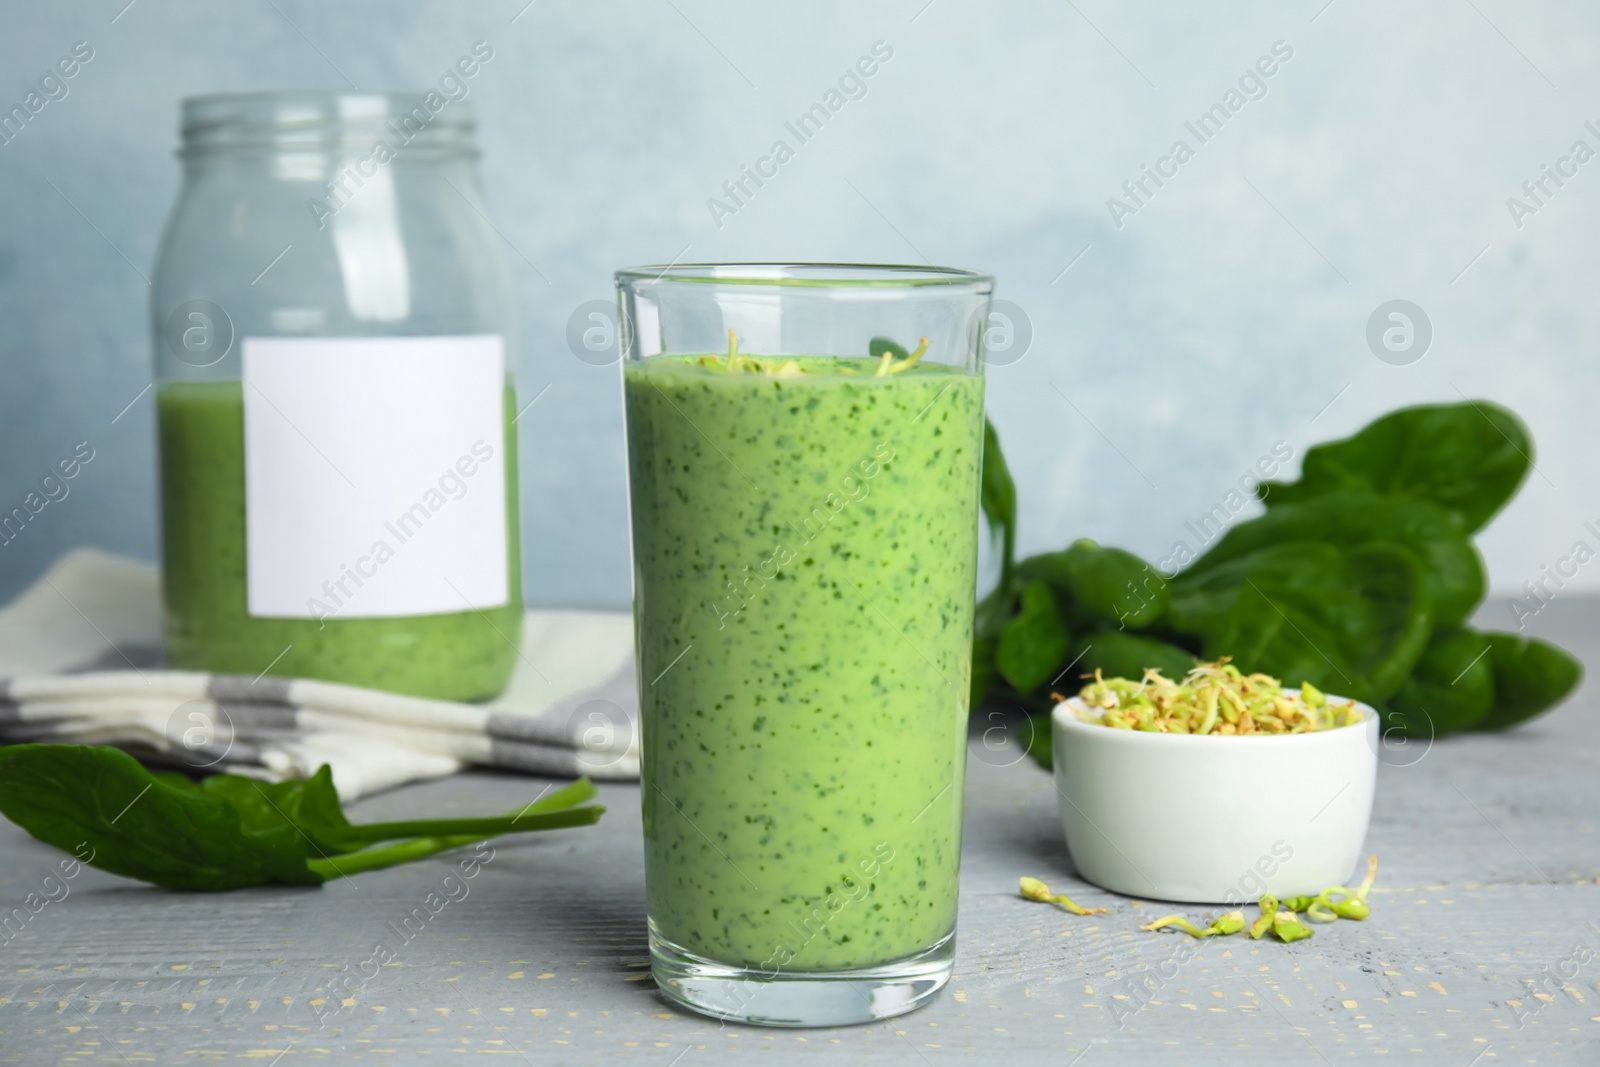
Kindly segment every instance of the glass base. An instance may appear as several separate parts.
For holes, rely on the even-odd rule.
[[[821,1027],[850,1025],[890,1018],[919,1008],[949,981],[953,967],[955,936],[953,931],[928,948],[909,957],[868,968],[817,972],[771,972],[720,963],[694,954],[661,937],[651,923],[649,933],[653,979],[668,998],[689,1009],[721,1020],[780,1027]]]

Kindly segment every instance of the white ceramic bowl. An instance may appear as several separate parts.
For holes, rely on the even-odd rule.
[[[1319,892],[1328,885],[1348,884],[1357,866],[1370,817],[1378,758],[1378,723],[1375,711],[1363,704],[1364,722],[1319,732],[1276,736],[1197,736],[1116,729],[1080,720],[1085,705],[1073,697],[1053,712],[1054,777],[1068,846],[1080,876],[1097,885],[1125,895],[1182,902],[1242,904],[1268,893],[1280,897]]]

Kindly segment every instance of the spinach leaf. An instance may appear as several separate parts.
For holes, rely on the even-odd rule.
[[[903,360],[908,358],[908,351],[901,345],[886,337],[874,337],[869,342],[869,353],[872,358],[881,358],[885,352],[891,353],[894,360]]]
[[[1172,581],[1171,625],[1176,631],[1200,637],[1205,658],[1232,657],[1242,670],[1266,672],[1293,686],[1307,680],[1329,693],[1375,703],[1395,693],[1419,659],[1433,629],[1432,606],[1425,571],[1412,552],[1395,545],[1375,543],[1346,548],[1327,541],[1292,541],[1270,545],[1192,574],[1185,572]]]
[[[1292,483],[1263,483],[1257,490],[1269,509],[1296,504],[1340,490],[1361,490],[1430,502],[1457,514],[1468,534],[1481,528],[1513,495],[1530,468],[1534,447],[1525,426],[1511,411],[1483,400],[1404,408],[1383,416],[1349,438],[1312,447],[1305,456],[1299,481]]]
[[[313,777],[270,783],[232,774],[217,774],[204,779],[197,785],[205,794],[223,798],[239,813],[242,826],[248,834],[290,825],[304,833],[310,842],[312,856],[355,851],[362,843],[350,839],[353,828],[344,816],[329,766],[324,764]]]
[[[1067,595],[1080,626],[1102,620],[1116,623],[1129,629],[1142,630],[1164,618],[1169,605],[1167,580],[1138,556],[1121,549],[1103,547],[1088,539],[1079,539],[1063,551],[1035,556],[1018,563],[1017,576],[1026,580],[1043,580]]]
[[[235,808],[223,798],[154,778],[131,755],[103,746],[23,745],[0,748],[0,811],[39,840],[73,853],[92,848],[92,866],[176,890],[224,890],[264,884],[321,885],[323,878],[306,867],[306,841],[295,828],[284,824],[247,833]]]
[[[1001,676],[1020,693],[1027,694],[1052,677],[1066,661],[1065,656],[1069,642],[1069,635],[1061,619],[1054,593],[1046,583],[1035,581],[1027,584],[1021,592],[1021,611],[1004,625],[995,653],[995,666]]]
[[[998,675],[995,665],[995,641],[981,637],[974,637],[969,688],[969,711],[976,712],[995,685]]]
[[[1001,573],[995,588],[977,603],[974,622],[974,656],[970,689],[971,709],[976,710],[993,687],[998,674],[994,669],[995,648],[1006,625],[1017,610],[1019,591],[1014,572],[1014,563],[1017,503],[1015,485],[1010,474],[993,425],[986,418],[980,490],[980,504],[992,537],[997,535],[1001,550]]]
[[[234,775],[218,775],[197,783],[180,774],[148,772],[129,755],[111,747],[45,744],[0,747],[0,811],[39,840],[76,854],[84,864],[172,889],[216,891],[268,884],[314,886],[334,878],[406,862],[498,835],[595,824],[606,809],[597,805],[577,806],[595,797],[595,786],[583,778],[516,811],[492,817],[421,820],[354,825],[345,821],[327,764],[308,780],[266,784]],[[365,844],[403,839],[397,844],[365,849]]]
[[[1062,693],[1074,696],[1081,686],[1080,675],[1091,675],[1098,668],[1106,678],[1117,677],[1140,679],[1147,668],[1159,669],[1166,677],[1177,680],[1183,678],[1197,660],[1192,653],[1164,641],[1114,630],[1090,633],[1078,641],[1069,652],[1068,663],[1076,659],[1069,679],[1063,679]]]
[[[1495,686],[1494,706],[1475,726],[1483,730],[1502,730],[1526,721],[1556,705],[1575,689],[1582,677],[1582,667],[1576,659],[1561,649],[1538,639],[1503,633],[1488,633]]]
[[[1436,631],[1411,675],[1383,707],[1384,726],[1408,736],[1434,737],[1472,728],[1494,706],[1495,682],[1488,636],[1470,629],[1453,627]]]
[[[1007,588],[1011,578],[1014,558],[1017,515],[1017,497],[1015,485],[1002,451],[992,422],[985,419],[984,446],[981,470],[980,506],[989,526],[991,536],[998,535],[1001,543],[1001,574],[999,588]]]
[[[595,820],[573,822],[566,818],[571,808],[597,795],[592,783],[584,778],[513,812],[496,816],[354,824],[347,822],[332,780],[331,768],[325,764],[312,777],[272,783],[230,774],[214,775],[194,784],[183,777],[182,786],[226,800],[238,812],[244,831],[253,834],[288,826],[305,837],[312,858],[352,853],[373,843],[404,838],[466,837],[468,843],[499,834],[587,824]]]
[[[1262,483],[1266,515],[1234,525],[1179,577],[1164,582],[1133,555],[1083,541],[1015,564],[1016,492],[992,425],[986,424],[982,503],[991,532],[1003,545],[1001,582],[978,604],[973,679],[974,701],[1003,679],[1018,688],[1024,703],[1038,706],[1037,688],[1066,633],[1081,635],[1059,658],[1066,663],[1087,650],[1078,668],[1136,677],[1148,665],[1176,675],[1188,667],[1190,652],[1232,656],[1241,666],[1375,703],[1394,726],[1436,731],[1506,728],[1544,711],[1570,693],[1582,675],[1578,662],[1556,647],[1506,634],[1479,634],[1461,627],[1486,590],[1484,566],[1470,539],[1507,501],[1531,470],[1533,449],[1527,430],[1514,414],[1485,400],[1401,409],[1384,416],[1352,436],[1309,449],[1298,482]],[[1040,582],[1056,591],[1055,601],[1024,591]],[[1120,629],[1099,633],[1114,619]]]
[[[1394,543],[1411,550],[1423,565],[1432,597],[1432,609],[1438,625],[1454,625],[1464,620],[1482,599],[1486,587],[1482,560],[1457,518],[1437,504],[1352,490],[1326,494],[1300,503],[1277,505],[1259,517],[1236,524],[1184,574],[1198,575],[1272,545],[1295,541],[1314,541],[1350,548],[1377,543]]]
[[[1020,591],[1017,578],[1014,574],[1009,582],[1002,582],[977,602],[974,623],[975,640],[988,642],[991,646],[997,642],[1005,625],[1013,616],[1018,608]]]

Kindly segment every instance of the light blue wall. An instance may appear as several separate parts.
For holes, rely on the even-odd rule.
[[[623,604],[628,594],[626,514],[617,370],[580,363],[563,341],[569,311],[609,292],[612,268],[659,260],[816,259],[945,263],[991,270],[1033,324],[1032,350],[1020,362],[991,370],[990,404],[1021,486],[1024,551],[1088,535],[1160,558],[1278,440],[1296,452],[1402,403],[1488,395],[1517,409],[1536,431],[1540,472],[1482,539],[1497,589],[1514,590],[1564,553],[1600,515],[1596,273],[1600,160],[1587,164],[1518,228],[1505,202],[1579,138],[1600,150],[1596,60],[1600,14],[1592,5],[1349,0],[1213,5],[903,2],[765,5],[679,0],[457,4],[180,3],[111,1],[7,6],[0,18],[0,103],[8,107],[76,40],[91,42],[97,56],[0,154],[0,504],[9,511],[47,466],[87,439],[97,458],[0,556],[0,595],[10,595],[67,546],[91,543],[153,559],[156,544],[150,395],[111,421],[148,382],[144,283],[179,175],[173,152],[178,97],[204,91],[315,87],[410,88],[428,83],[479,38],[497,55],[475,82],[488,200],[509,239],[522,320],[519,372],[524,397],[550,390],[521,422],[528,594],[534,602]],[[716,226],[706,200],[756,158],[878,40],[894,57],[748,204]],[[1380,363],[1363,338],[1369,313],[1393,297],[1417,301],[1433,321],[1432,349],[1412,366]],[[1208,144],[1184,129],[1280,39],[1294,53]],[[1183,137],[1195,157],[1118,229],[1106,201]],[[1600,561],[1576,581],[1600,589]]]

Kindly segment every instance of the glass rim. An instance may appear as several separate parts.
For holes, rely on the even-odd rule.
[[[807,288],[965,288],[984,295],[993,291],[994,277],[990,274],[953,267],[825,262],[726,262],[647,265],[616,270],[614,277],[617,286],[675,284],[754,285]]]

